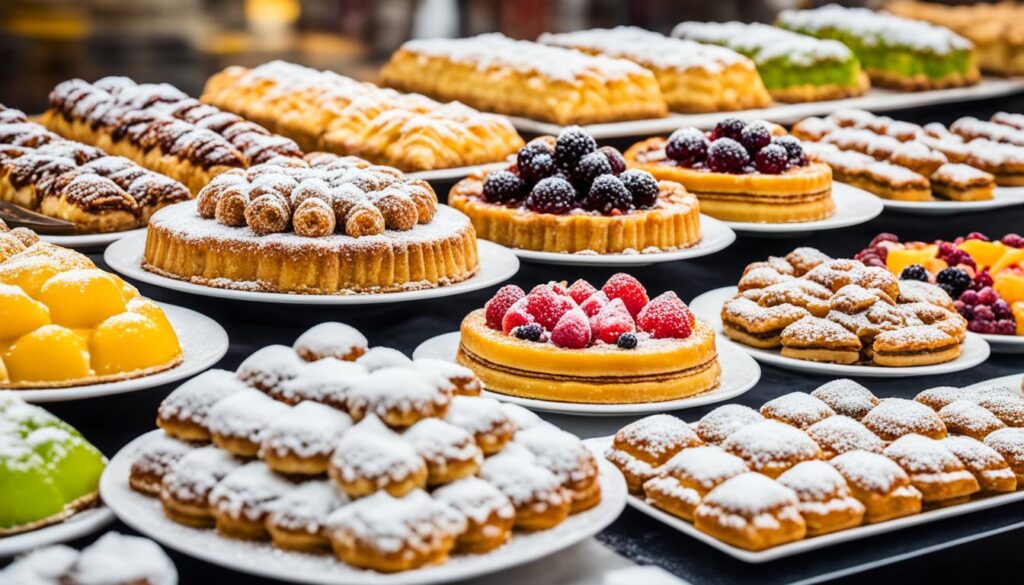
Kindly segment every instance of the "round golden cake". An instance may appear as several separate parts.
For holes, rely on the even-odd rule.
[[[303,237],[291,232],[258,235],[248,227],[233,227],[200,217],[194,200],[163,208],[153,216],[149,225],[142,267],[157,274],[206,286],[239,290],[302,294],[361,294],[426,289],[453,284],[471,278],[479,270],[475,229],[466,216],[446,206],[438,206],[437,213],[429,223],[419,224],[406,231],[387,230],[380,234],[354,237],[338,233],[323,237]]]
[[[659,195],[654,207],[616,215],[605,215],[577,210],[567,214],[538,213],[522,207],[512,207],[485,201],[482,194],[485,174],[476,174],[460,181],[451,190],[448,197],[449,204],[470,217],[479,237],[513,248],[546,252],[614,254],[628,252],[670,251],[694,246],[701,240],[700,217],[700,203],[680,184],[667,181],[659,181]]]
[[[789,223],[821,220],[831,216],[836,209],[831,195],[832,173],[828,164],[811,162],[803,166],[794,166],[780,174],[774,175],[758,173],[730,174],[680,166],[664,155],[666,140],[662,138],[651,138],[633,145],[623,154],[629,167],[645,170],[661,181],[673,181],[681,184],[700,200],[701,210],[708,215],[726,221],[769,223]]]
[[[678,399],[709,391],[719,385],[721,369],[717,356],[714,332],[707,323],[697,320],[691,335],[684,339],[648,339],[636,349],[625,351],[613,345],[602,344],[580,349],[568,349],[519,339],[487,327],[484,308],[469,313],[461,325],[461,339],[456,361],[474,370],[488,390],[519,397],[563,402],[617,404],[656,402]]]

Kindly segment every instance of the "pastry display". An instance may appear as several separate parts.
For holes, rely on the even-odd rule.
[[[394,168],[374,166],[360,159],[317,153],[305,159],[283,159],[221,174],[202,190],[194,201],[162,210],[150,221],[142,267],[154,273],[202,285],[229,289],[300,294],[360,294],[431,288],[459,282],[473,276],[478,268],[476,237],[471,221],[453,209],[438,205],[434,190],[424,181],[406,179]]]
[[[684,22],[677,25],[671,33],[675,37],[727,47],[752,59],[771,97],[779,102],[807,102],[838,99],[862,95],[868,90],[870,84],[867,74],[862,71],[859,60],[847,46],[838,41],[821,39],[758,23],[744,23],[733,21],[724,23],[710,22]]]
[[[671,181],[658,181],[647,171],[627,169],[622,155],[612,147],[598,147],[595,140],[579,127],[570,127],[557,137],[537,138],[519,151],[515,163],[507,169],[475,174],[457,183],[449,193],[449,205],[470,217],[479,237],[513,248],[548,252],[598,254],[649,253],[681,249],[697,244],[701,238],[699,202],[681,185]]]
[[[876,397],[871,391],[847,378],[825,383],[811,393],[792,392],[763,404],[759,411],[737,404],[721,405],[690,425],[672,415],[657,414],[629,423],[611,438],[604,456],[624,473],[630,493],[655,507],[690,523],[698,530],[731,545],[754,552],[782,544],[914,514],[940,506],[950,506],[995,494],[1015,491],[1024,474],[1024,419],[1009,427],[990,424],[987,432],[970,422],[995,419],[994,405],[1024,407],[1024,397],[1018,388],[935,388],[922,391],[914,400]],[[857,415],[869,404],[861,422],[848,415]],[[853,397],[844,403],[838,399],[848,393]],[[826,398],[841,411],[833,411]]]
[[[0,352],[0,390],[60,388],[104,383],[146,376],[175,367],[182,362],[183,354],[175,330],[160,307],[117,276],[100,269],[82,253],[38,240],[34,233],[24,228],[9,229],[0,221],[0,311],[4,316],[0,330],[3,348]]]
[[[367,348],[363,334],[342,323],[323,323],[302,334],[291,348],[279,344],[256,352],[234,373],[213,369],[181,385],[162,402],[157,415],[162,434],[147,441],[134,454],[129,486],[141,494],[158,497],[165,514],[174,522],[196,528],[214,528],[222,537],[270,543],[282,550],[321,553],[332,550],[337,559],[354,567],[388,573],[444,563],[452,554],[483,554],[501,546],[517,531],[545,530],[601,502],[596,459],[577,437],[489,398],[475,396],[472,372],[454,364],[444,373],[435,363],[409,359],[392,348]],[[300,390],[308,384],[321,387],[323,375],[318,366],[324,362],[351,365],[338,385],[319,394]],[[316,400],[284,400],[286,386]],[[354,342],[363,352],[350,351]]]
[[[178,585],[178,575],[174,564],[164,551],[154,542],[148,539],[109,532],[79,552],[65,545],[55,545],[38,548],[16,560],[0,571],[0,582],[38,585],[92,584],[113,585]]]
[[[688,113],[713,112],[759,108],[769,106],[771,99],[753,63],[747,58],[729,49],[700,44],[692,41],[671,38],[636,27],[620,26],[613,29],[594,29],[565,33],[544,33],[537,41],[543,44],[579,50],[588,53],[629,60],[652,71],[657,79],[664,99],[671,111]]]
[[[210,77],[200,98],[202,102],[242,116],[294,140],[307,152],[319,151],[358,156],[379,164],[394,166],[404,171],[423,171],[483,164],[502,160],[522,146],[522,140],[508,121],[500,116],[484,114],[456,102],[442,104],[417,94],[402,94],[336,74],[279,61],[274,61],[251,69],[234,65]]]
[[[529,118],[561,125],[598,123],[662,117],[667,113],[667,107],[654,73],[633,62],[525,41],[515,41],[496,32],[463,39],[428,39],[408,41],[394,54],[381,72],[383,83],[398,90],[419,92],[441,100],[456,100],[485,111]]]
[[[293,141],[270,133],[263,127],[200,102],[168,84],[138,84],[125,77],[105,77],[91,84],[81,79],[73,79],[57,85],[49,96],[50,106],[40,120],[49,129],[67,138],[93,145],[112,155],[125,157],[147,168],[184,183],[194,195],[215,176],[232,168],[244,168],[280,157],[301,157],[302,153]]]
[[[142,168],[130,160],[117,156],[108,156],[104,151],[89,145],[64,139],[40,125],[29,121],[23,113],[0,106],[0,200],[61,220],[72,222],[79,233],[114,232],[135,228],[145,224],[154,212],[164,206],[189,199],[190,193],[184,185],[163,175]]]
[[[843,364],[859,363],[887,367],[905,367],[946,362],[957,358],[968,327],[967,321],[955,310],[951,299],[940,287],[924,282],[907,283],[861,254],[855,259],[831,259],[816,249],[798,248],[785,257],[775,257],[748,265],[739,281],[736,295],[724,303],[720,313],[724,332],[731,339],[745,345],[761,349],[780,349],[782,355],[796,359]],[[830,407],[819,399],[819,404],[785,405],[804,421]],[[844,406],[844,414],[860,415],[868,404]]]
[[[63,521],[83,510],[99,504],[99,478],[105,466],[105,457],[75,429],[40,407],[28,404],[9,392],[0,392],[0,490],[5,495],[0,502],[0,537],[27,532]]]
[[[832,215],[836,207],[831,196],[832,172],[827,164],[808,160],[798,140],[781,132],[781,128],[761,122],[745,123],[733,117],[718,123],[712,132],[706,133],[694,128],[680,128],[668,138],[651,138],[635,144],[626,151],[625,158],[629,166],[649,172],[658,179],[678,182],[699,199],[701,211],[722,220],[765,223],[784,223],[820,220]]]
[[[714,331],[705,323],[695,319],[687,306],[671,290],[651,299],[643,285],[632,276],[622,273],[612,276],[599,291],[582,279],[567,287],[564,282],[538,285],[528,293],[513,284],[503,287],[481,308],[470,313],[463,321],[457,361],[475,371],[489,391],[515,396],[563,402],[618,404],[665,401],[699,394],[718,386],[721,371],[715,347]]]
[[[779,14],[776,25],[786,29],[820,38],[837,40],[845,44],[854,52],[875,85],[913,91],[973,85],[981,81],[973,43],[946,28],[862,8],[847,8],[832,4],[809,10],[784,10]]]

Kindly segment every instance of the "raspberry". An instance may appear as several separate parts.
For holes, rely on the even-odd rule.
[[[579,160],[585,155],[595,151],[597,147],[596,141],[579,126],[572,126],[565,129],[557,138],[554,155],[555,161],[560,168],[568,171],[576,167]]]
[[[764,174],[781,174],[788,168],[789,160],[785,148],[777,145],[769,144],[757,152],[755,159],[757,171]]]
[[[982,305],[994,305],[999,299],[998,294],[990,287],[983,287],[978,293],[978,303]]]
[[[636,328],[633,320],[621,299],[614,299],[609,303],[596,315],[591,318],[591,327],[595,338],[607,344],[615,344],[622,334],[635,332]]]
[[[876,247],[883,242],[893,242],[897,243],[900,241],[898,236],[894,234],[886,232],[883,232],[878,234],[873,238],[869,244],[869,247]]]
[[[491,172],[486,178],[483,185],[483,195],[485,200],[489,202],[500,203],[504,203],[514,201],[521,197],[525,189],[525,185],[522,179],[509,171],[503,170]]]
[[[753,155],[771,143],[772,137],[770,130],[762,123],[756,122],[746,126],[742,131],[740,135],[739,141],[750,154]],[[788,152],[784,154],[788,157]]]
[[[618,339],[616,343],[617,346],[622,349],[634,349],[638,343],[638,339],[634,333],[623,333]]]
[[[971,289],[967,289],[960,296],[958,300],[966,305],[971,306],[978,304],[979,296],[977,292]]]
[[[969,322],[968,329],[973,332],[983,334],[994,334],[996,331],[996,323],[990,320],[980,320],[976,319]]]
[[[1020,235],[1015,233],[1011,233],[1004,236],[1001,241],[1004,245],[1015,248],[1024,248],[1024,238]]]
[[[568,297],[569,295],[568,290],[565,286],[564,281],[559,282],[557,281],[552,281],[547,284],[555,294],[562,296]]]
[[[668,158],[675,161],[684,166],[689,166],[705,160],[710,143],[704,133],[694,128],[681,128],[671,134],[665,146],[665,153]]]
[[[617,176],[626,171],[627,165],[623,156],[619,150],[610,146],[604,146],[597,149],[605,155],[612,168],[612,174]]]
[[[772,143],[782,146],[786,149],[790,165],[795,166],[801,166],[806,165],[807,161],[801,142],[796,138],[790,135],[777,136],[772,138]]]
[[[994,284],[994,280],[990,273],[986,270],[975,275],[973,286],[974,290],[980,290],[986,287],[990,287]]]
[[[744,122],[736,118],[727,118],[716,125],[712,133],[711,139],[716,140],[722,138],[729,138],[735,140],[739,140],[743,131],[746,126]]]
[[[719,138],[712,143],[708,151],[707,163],[710,170],[715,172],[726,173],[741,173],[744,166],[750,162],[750,158],[746,150],[737,142],[729,138]]]
[[[641,330],[647,332],[654,338],[673,338],[684,339],[690,336],[694,323],[694,317],[687,306],[682,302],[674,292],[669,291],[652,299],[648,305],[644,307],[637,317],[637,324]]]
[[[597,291],[579,305],[580,307],[588,317],[594,317],[603,307],[609,303],[609,299],[605,293],[601,291]]]
[[[575,205],[576,191],[568,181],[557,177],[549,177],[536,184],[526,200],[527,209],[540,213],[563,214],[569,212]]]
[[[550,285],[540,285],[533,290],[525,298],[525,309],[542,326],[548,330],[552,329],[564,313],[576,307],[576,305],[570,297],[557,294]]]
[[[527,312],[525,307],[526,303],[525,297],[518,301],[507,310],[502,318],[501,327],[503,332],[507,335],[515,328],[535,321],[534,317]]]
[[[995,324],[995,333],[1001,335],[1016,335],[1016,324],[1014,320],[1010,319],[999,319]]]
[[[572,349],[581,349],[587,347],[590,343],[592,334],[589,321],[584,313],[578,309],[574,309],[565,313],[559,320],[551,332],[550,339],[552,343],[558,347]]]
[[[583,156],[579,161],[573,174],[573,183],[581,193],[585,193],[589,191],[591,185],[598,176],[605,175],[611,175],[613,170],[611,164],[606,156],[600,152],[593,152]]]
[[[610,277],[601,290],[609,300],[618,299],[622,300],[630,314],[634,317],[648,304],[649,300],[646,290],[637,279],[626,273],[618,273]]]
[[[946,256],[946,263],[952,266],[962,265],[969,266],[973,268],[977,266],[972,257],[965,251],[957,249]]]
[[[899,278],[901,280],[915,280],[924,282],[928,282],[930,278],[928,271],[922,266],[918,264],[915,264],[908,266],[900,273]]]
[[[937,256],[945,258],[950,254],[957,250],[955,244],[948,242],[940,242]]]
[[[615,209],[625,213],[632,209],[632,197],[629,191],[618,177],[610,174],[605,174],[596,178],[590,187],[587,199],[587,206],[591,209],[610,216]]]
[[[954,309],[962,316],[969,321],[974,318],[974,306],[966,304],[962,301],[959,300],[954,302]]]
[[[950,295],[954,299],[958,298],[972,283],[972,278],[964,271],[958,268],[950,267],[939,272],[936,277],[936,283],[943,287]]]
[[[990,241],[989,237],[979,232],[975,231],[976,232],[971,232],[964,238],[967,240],[977,240],[986,241],[986,242]]]
[[[568,292],[572,299],[578,304],[582,305],[585,300],[598,291],[590,283],[582,279],[578,279],[568,288]]]
[[[975,305],[973,312],[975,320],[986,321],[991,321],[995,319],[995,314],[991,307],[983,304]]]
[[[496,329],[502,329],[502,320],[505,314],[516,302],[525,297],[525,293],[520,287],[513,285],[506,285],[498,290],[496,294],[485,304],[485,312],[486,322],[489,328]]]
[[[1012,319],[1013,317],[1010,305],[1004,299],[1000,299],[991,305],[994,316],[998,319]]]
[[[659,192],[658,182],[649,172],[635,169],[623,172],[619,178],[630,193],[632,197],[633,205],[638,208],[650,208],[656,203]]]

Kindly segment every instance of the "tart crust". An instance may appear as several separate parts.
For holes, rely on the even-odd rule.
[[[662,251],[681,249],[696,245],[701,240],[700,219],[700,204],[681,184],[665,181],[659,182],[659,200],[653,208],[615,216],[574,213],[559,215],[541,213],[489,203],[482,199],[483,174],[476,174],[457,183],[449,194],[449,204],[470,217],[479,237],[508,247],[548,252],[613,254],[634,251],[643,252],[653,248]]]
[[[57,389],[96,384],[111,383],[144,377],[172,369],[182,363],[184,357],[180,354],[173,359],[165,363],[150,367],[115,374],[63,380],[39,382],[0,383],[0,390]]]
[[[786,103],[801,103],[834,100],[860,96],[867,92],[870,87],[870,81],[868,75],[862,71],[858,77],[858,82],[854,87],[841,84],[804,84],[768,89],[773,100]]]
[[[16,526],[9,528],[0,528],[0,537],[4,537],[33,531],[48,526],[60,523],[65,521],[81,511],[97,506],[100,502],[99,492],[97,490],[72,501],[66,504],[61,512],[29,523]]]
[[[426,289],[457,283],[473,276],[479,270],[475,230],[467,217],[447,207],[441,205],[433,221],[403,232],[387,231],[380,235],[355,238],[340,234],[319,238],[306,238],[290,233],[257,236],[248,228],[230,227],[199,217],[194,200],[165,208],[153,216],[147,234],[143,268],[157,274],[206,286],[239,290],[303,294],[354,294]]]
[[[474,370],[489,391],[522,397],[563,402],[617,404],[666,401],[699,394],[715,388],[719,383],[721,371],[715,344],[715,334],[709,325],[698,320],[690,337],[682,339],[649,340],[634,350],[624,351],[613,346],[599,345],[577,350],[559,348],[552,345],[520,340],[487,327],[483,308],[469,314],[462,322],[458,362]]]

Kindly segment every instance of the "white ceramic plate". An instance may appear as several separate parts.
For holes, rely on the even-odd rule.
[[[510,164],[507,160],[499,162],[470,166],[405,173],[405,176],[412,179],[419,179],[429,181],[452,181],[461,179],[480,171],[491,171],[505,168]]]
[[[521,259],[539,263],[568,265],[617,267],[628,266],[639,266],[694,258],[713,254],[731,245],[736,240],[736,234],[723,222],[702,213],[700,217],[702,238],[698,244],[682,250],[646,253],[618,254],[576,254],[513,249],[512,252]]]
[[[762,563],[880,534],[886,534],[897,530],[1004,505],[1024,500],[1024,490],[1012,493],[987,497],[965,503],[926,511],[918,514],[813,537],[755,552],[732,546],[698,530],[692,524],[659,509],[632,495],[628,496],[627,501],[630,506],[651,517],[732,557],[747,563]],[[585,443],[599,459],[604,459],[603,453],[611,443],[613,436],[585,440]]]
[[[967,212],[983,211],[1019,205],[1024,204],[1024,187],[996,187],[993,200],[967,202],[940,200],[919,202],[911,201],[902,201],[887,199],[880,199],[886,210],[929,215],[949,215]]]
[[[814,362],[782,356],[778,350],[760,349],[733,342],[726,338],[722,329],[720,314],[723,303],[736,295],[737,287],[724,287],[701,294],[690,303],[690,308],[695,315],[708,321],[719,334],[719,345],[731,344],[738,347],[760,362],[799,372],[840,377],[880,377],[889,378],[934,375],[966,370],[984,362],[990,355],[989,344],[977,334],[968,333],[964,342],[959,357],[951,361],[935,365],[906,367],[887,367],[864,365],[850,365]]]
[[[227,352],[229,345],[227,333],[216,321],[191,309],[160,303],[175,330],[184,354],[182,363],[171,369],[144,377],[120,381],[64,388],[13,391],[21,398],[29,402],[39,403],[77,400],[142,390],[185,379],[205,370],[218,362]]]
[[[989,344],[992,352],[994,353],[1009,354],[1024,353],[1024,336],[1013,335],[978,334]]]
[[[1022,382],[1024,382],[1024,376],[1021,374],[1011,374],[1013,375],[1004,376],[987,380],[968,386],[968,388],[980,388],[994,386],[1004,386],[1020,390],[1022,390]]]
[[[145,233],[146,228],[140,228],[121,232],[97,234],[69,235],[40,235],[40,240],[65,247],[77,249],[96,248],[108,245],[125,237]]]
[[[0,538],[0,560],[40,548],[73,540],[86,536],[97,531],[113,522],[115,517],[111,510],[101,504],[100,507],[85,510],[74,515],[63,522],[20,534]]]
[[[831,217],[817,221],[794,223],[762,223],[740,222],[723,222],[738,233],[765,236],[797,236],[816,231],[835,229],[865,223],[881,214],[884,208],[882,200],[871,193],[843,183],[833,182],[832,195],[836,207],[835,212]]]
[[[636,404],[597,404],[558,402],[517,397],[485,390],[484,394],[497,399],[539,411],[591,416],[608,416],[656,413],[700,406],[719,402],[733,398],[746,392],[758,382],[761,372],[757,362],[733,345],[718,343],[719,360],[722,365],[722,374],[719,386],[712,391],[692,397],[668,401]],[[423,342],[413,352],[413,358],[434,358],[454,362],[459,345],[460,332],[452,332],[434,337]]]
[[[505,281],[518,271],[519,261],[512,252],[501,246],[488,241],[478,240],[479,270],[476,275],[460,283],[431,289],[374,294],[330,295],[312,295],[260,292],[216,288],[175,279],[155,274],[143,269],[141,264],[146,238],[144,233],[119,240],[108,247],[104,254],[104,259],[111,268],[132,279],[176,291],[204,296],[244,301],[290,304],[321,305],[349,305],[380,304],[420,300],[457,295],[487,287]]]
[[[456,556],[443,565],[388,575],[354,568],[337,561],[332,555],[311,555],[274,549],[269,543],[239,541],[220,537],[213,529],[196,529],[177,524],[165,517],[158,499],[144,496],[130,489],[128,482],[132,461],[140,448],[159,437],[162,431],[156,430],[137,438],[121,450],[109,463],[101,479],[100,489],[103,499],[119,518],[135,530],[187,555],[238,571],[293,582],[353,585],[411,585],[454,581],[494,572],[548,556],[592,536],[613,522],[625,508],[626,484],[618,470],[603,458],[599,458],[599,480],[603,498],[597,507],[569,517],[566,521],[552,529],[535,533],[515,533],[506,545],[488,554]]]
[[[596,139],[667,134],[681,127],[688,126],[709,129],[725,118],[736,117],[745,120],[766,120],[787,125],[809,116],[818,116],[830,114],[839,109],[856,108],[877,112],[913,108],[935,104],[965,102],[1011,94],[1024,89],[1024,79],[985,78],[980,84],[971,87],[915,92],[900,92],[874,88],[863,96],[839,100],[792,104],[777,104],[766,108],[732,112],[721,112],[705,114],[672,114],[663,118],[585,125],[584,129]],[[516,117],[509,117],[520,131],[541,134],[558,134],[563,127],[554,124]]]

